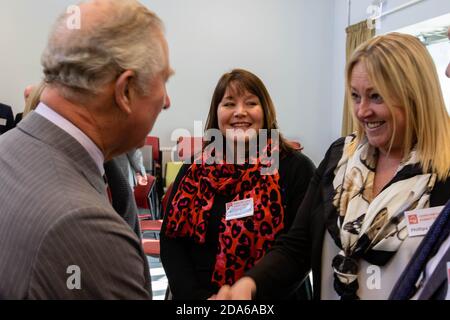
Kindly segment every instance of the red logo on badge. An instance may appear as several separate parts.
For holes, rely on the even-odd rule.
[[[412,215],[408,216],[409,225],[410,224],[417,224],[418,222],[418,220],[417,215]]]

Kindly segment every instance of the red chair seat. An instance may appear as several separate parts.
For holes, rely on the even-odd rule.
[[[162,224],[162,220],[141,220],[140,223],[141,230],[142,232],[147,231],[160,231],[161,229]]]
[[[155,256],[159,256],[160,254],[160,241],[156,239],[142,239],[142,244],[144,252],[146,255]]]

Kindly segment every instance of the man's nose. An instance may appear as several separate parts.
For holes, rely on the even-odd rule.
[[[169,108],[170,108],[171,103],[170,98],[168,94],[167,93],[165,99],[163,109],[166,110]]]

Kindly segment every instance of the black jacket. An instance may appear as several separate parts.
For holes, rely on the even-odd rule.
[[[0,103],[0,135],[15,127],[14,118],[13,114],[12,109],[10,106]]]

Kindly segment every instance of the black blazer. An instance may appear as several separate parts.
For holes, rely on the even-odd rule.
[[[0,135],[6,132],[11,129],[15,126],[14,122],[14,118],[13,114],[12,109],[10,106],[0,103]]]
[[[17,126],[20,121],[22,120],[23,116],[23,112],[19,113],[17,113],[15,117],[14,124],[15,122],[15,126]]]
[[[294,281],[306,278],[309,272],[313,271],[313,296],[316,300],[320,299],[322,252],[324,233],[326,229],[326,221],[333,209],[332,202],[334,171],[342,155],[345,138],[340,138],[330,146],[324,158],[312,179],[303,203],[300,207],[293,225],[287,234],[279,237],[272,249],[256,266],[246,274],[253,278],[257,285],[257,299],[275,298]],[[450,178],[446,181],[436,183],[430,198],[430,206],[439,206],[445,204],[450,197]]]

